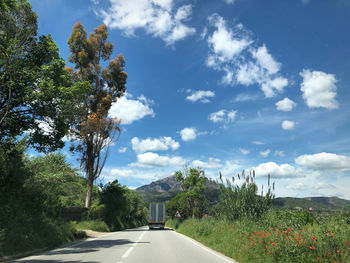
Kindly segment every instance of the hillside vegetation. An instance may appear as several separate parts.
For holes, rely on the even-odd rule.
[[[0,149],[0,166],[4,168],[0,172],[0,256],[16,254],[39,248],[51,248],[63,243],[72,241],[86,236],[82,229],[90,229],[98,231],[111,231],[143,225],[147,222],[147,209],[144,203],[134,191],[122,186],[116,181],[107,184],[99,188],[95,186],[92,197],[93,203],[92,207],[83,214],[84,221],[76,223],[65,220],[60,216],[65,208],[74,207],[83,208],[87,189],[87,180],[80,176],[77,170],[73,169],[62,154],[51,154],[30,158],[26,153],[26,143],[24,139],[21,143],[16,143],[7,149]]]

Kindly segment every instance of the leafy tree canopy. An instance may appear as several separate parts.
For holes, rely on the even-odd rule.
[[[73,82],[71,71],[65,69],[65,62],[59,55],[58,48],[50,35],[37,37],[37,15],[32,11],[31,6],[26,0],[7,0],[1,1],[0,10],[0,137],[0,144],[27,131],[29,135],[29,143],[40,151],[52,150],[62,147],[64,144],[61,139],[65,134],[79,112],[81,99],[90,89],[90,84],[86,82]]]

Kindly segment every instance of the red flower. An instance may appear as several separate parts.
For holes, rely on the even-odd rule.
[[[314,237],[312,237],[312,240],[316,240],[316,238]]]
[[[346,245],[349,243],[346,241],[343,243]]]
[[[333,231],[329,231],[327,232],[331,234],[332,232]]]

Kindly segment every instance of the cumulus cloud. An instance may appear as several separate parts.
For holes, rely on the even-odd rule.
[[[295,122],[287,120],[284,120],[281,125],[281,127],[285,130],[293,130],[295,127]]]
[[[278,101],[275,105],[276,105],[277,110],[289,112],[290,111],[296,106],[296,103],[288,98],[287,97],[282,100]]]
[[[270,149],[265,150],[267,151],[263,151],[259,153],[261,156],[265,158],[269,156],[270,152],[271,152]]]
[[[181,166],[185,165],[186,161],[181,157],[178,156],[172,157],[158,155],[157,153],[149,152],[145,152],[147,153],[138,154],[137,157],[138,162],[130,164],[131,167],[143,167],[148,168],[155,167],[176,166]]]
[[[192,128],[185,128],[180,131],[181,139],[184,141],[188,141],[196,139],[197,135],[197,133],[196,135],[197,131],[196,128],[190,127]]]
[[[237,111],[234,110],[230,111],[224,110],[220,110],[220,111],[212,113],[208,116],[208,119],[215,123],[220,122],[224,122],[229,123],[234,121],[236,117]]]
[[[342,173],[350,171],[350,157],[348,156],[331,153],[321,152],[323,153],[319,153],[310,155],[302,155],[298,157],[295,159],[295,163],[299,165],[300,166],[310,169],[320,171],[338,172]]]
[[[144,140],[140,140],[139,138],[135,137],[131,140],[133,150],[139,153],[141,153],[149,151],[165,151],[169,149],[176,150],[180,147],[180,144],[174,140],[170,137],[166,137],[156,138],[154,139],[148,138]]]
[[[283,164],[279,165],[274,162],[266,162],[268,163],[263,163],[253,169],[255,170],[257,176],[260,177],[266,176],[268,174],[275,178],[286,178],[302,176],[304,175],[297,169],[291,165],[289,164]]]
[[[164,40],[169,45],[183,39],[196,32],[195,28],[186,25],[185,22],[191,18],[192,12],[192,5],[183,5],[176,9],[173,0],[135,0],[131,1],[119,0],[109,0],[110,6],[108,9],[101,9],[95,12],[102,18],[104,23],[110,28],[117,28],[123,31],[127,36],[134,35],[137,29],[143,29],[146,33]]]
[[[256,42],[252,40],[249,33],[242,24],[238,24],[231,28],[227,24],[223,18],[216,14],[209,17],[209,21],[215,29],[213,33],[209,36],[207,40],[210,51],[206,62],[207,66],[224,73],[221,81],[223,84],[232,85],[239,84],[247,86],[255,84],[258,84],[266,97],[273,97],[278,93],[282,93],[284,89],[288,84],[288,80],[279,74],[281,63],[277,62],[269,52],[265,45],[256,48]]]
[[[109,116],[115,118],[121,119],[122,124],[130,124],[137,120],[139,120],[149,115],[153,117],[155,116],[153,109],[150,107],[151,101],[143,96],[141,96],[137,99],[131,99],[132,95],[127,94],[126,95],[118,99],[116,103],[113,103],[109,111]]]
[[[223,167],[223,164],[222,164],[220,159],[214,158],[208,158],[208,160],[209,161],[205,162],[198,160],[196,160],[192,161],[191,166],[196,167],[198,167],[204,169],[217,169]]]
[[[223,0],[228,4],[234,4],[235,0]]]
[[[199,101],[203,103],[207,103],[211,101],[207,98],[214,97],[215,95],[216,94],[212,91],[207,91],[199,90],[195,92],[194,92],[190,95],[185,98],[193,102]]]
[[[313,108],[318,108],[335,109],[339,107],[339,105],[335,98],[337,89],[336,84],[337,80],[333,74],[329,74],[319,71],[302,70],[304,71],[299,74],[303,77],[303,81],[301,85],[301,90],[303,93],[303,97],[308,107]]]

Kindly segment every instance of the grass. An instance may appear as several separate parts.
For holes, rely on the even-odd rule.
[[[231,222],[214,219],[188,219],[181,222],[178,220],[168,220],[167,225],[175,229],[179,232],[189,236],[210,247],[240,262],[346,262],[350,262],[350,227],[348,215],[324,215],[316,217],[312,216],[308,218],[306,213],[283,211],[278,210],[271,211],[263,218],[257,222],[243,220]]]
[[[77,229],[84,230],[82,229],[87,229],[100,232],[110,232],[110,230],[106,223],[104,221],[94,220],[90,220],[86,221],[82,221],[77,223],[76,224]]]

